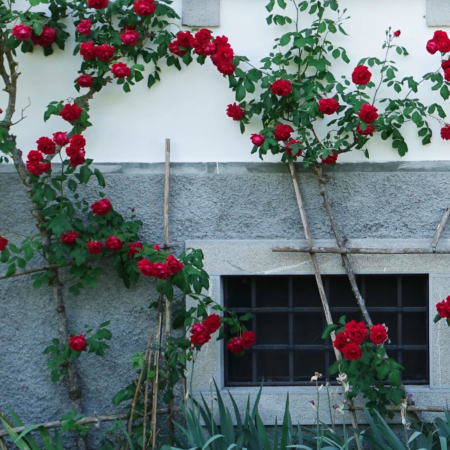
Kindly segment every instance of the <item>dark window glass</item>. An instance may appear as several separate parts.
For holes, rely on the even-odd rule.
[[[238,357],[225,351],[225,377],[227,386],[259,385],[264,379],[264,385],[309,385],[311,376],[317,371],[328,377],[328,368],[334,360],[334,352],[330,340],[325,341],[320,338],[326,325],[321,302],[314,276],[224,276],[224,301],[226,306],[234,310],[240,315],[250,312],[255,316],[247,324],[247,329],[253,329],[257,334],[257,344],[247,351],[245,357]],[[390,342],[386,345],[387,353],[405,367],[402,377],[405,384],[429,384],[428,305],[428,275],[362,275],[357,277],[358,285],[366,302],[373,322],[388,326]],[[342,275],[325,275],[323,280],[333,319],[336,324],[343,314],[347,320],[363,321],[362,316],[353,294],[347,277]]]

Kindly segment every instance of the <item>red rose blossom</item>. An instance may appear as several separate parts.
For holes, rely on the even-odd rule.
[[[77,352],[81,352],[85,350],[88,344],[83,334],[81,334],[77,336],[71,336],[68,344],[69,348]]]
[[[233,64],[229,63],[225,64],[222,64],[217,67],[219,72],[223,75],[224,75],[228,76],[233,74],[235,70],[235,66]]]
[[[108,5],[108,0],[88,0],[88,6],[90,7],[98,10],[106,8]]]
[[[273,93],[278,96],[284,97],[289,95],[292,91],[292,85],[290,81],[288,80],[284,80],[281,79],[277,80],[270,86]]]
[[[426,49],[430,54],[435,54],[438,50],[438,45],[437,41],[433,40],[430,40],[427,42]]]
[[[448,35],[447,32],[441,30],[437,30],[434,32],[433,39],[434,41],[439,42],[439,41],[448,39]]]
[[[447,37],[446,39],[442,39],[438,41],[438,50],[443,53],[446,53],[450,51],[450,41]]]
[[[225,64],[229,64],[233,61],[234,55],[233,49],[232,48],[228,46],[223,45],[219,47],[218,47],[215,54],[211,56],[211,60],[213,64],[219,67]]]
[[[195,346],[196,347],[200,347],[207,343],[211,338],[211,337],[206,328],[202,323],[197,323],[192,326],[191,331],[191,335],[190,340],[191,344]]]
[[[28,161],[34,163],[39,163],[43,161],[43,156],[39,151],[35,150],[31,150],[28,154],[27,157]]]
[[[336,336],[334,341],[333,344],[335,348],[341,352],[342,352],[345,347],[350,341],[346,333],[342,332],[339,332]]]
[[[292,139],[286,144],[285,149],[286,153],[290,156],[294,156],[294,157],[303,155],[302,154],[302,150],[300,148],[296,149],[292,149],[291,146],[294,145],[300,145],[301,143],[301,141]],[[294,152],[295,154],[292,153]]]
[[[332,151],[332,154],[328,156],[325,159],[321,154],[321,163],[327,165],[331,165],[337,162],[338,155],[336,152]]]
[[[130,68],[123,63],[119,62],[111,65],[111,72],[116,78],[123,79],[130,76],[131,72]]]
[[[156,9],[156,3],[154,3],[154,0],[138,0],[134,2],[134,12],[138,15],[144,17],[150,15],[154,13]]]
[[[78,149],[70,158],[70,163],[73,168],[77,168],[76,167],[85,163],[85,150],[83,149]]]
[[[244,348],[242,344],[240,339],[237,337],[233,337],[227,344],[227,351],[228,349],[231,353],[239,355],[240,354],[244,351]]]
[[[446,81],[450,81],[450,67],[444,70],[444,77]]]
[[[450,124],[446,124],[443,128],[441,128],[440,134],[442,139],[445,140],[450,140]]]
[[[89,241],[86,245],[87,248],[90,254],[95,255],[101,253],[102,249],[103,243],[99,241]]]
[[[377,108],[373,106],[368,104],[364,104],[361,109],[358,115],[361,120],[366,123],[369,124],[373,123],[378,117]]]
[[[401,33],[401,30],[398,30],[393,33],[395,37],[400,37]]]
[[[142,260],[138,261],[137,266],[142,275],[147,276],[145,277],[155,276],[154,269],[154,264],[146,259],[144,257]]]
[[[0,251],[6,250],[5,249],[9,241],[5,238],[2,236],[0,236]]]
[[[208,43],[204,48],[204,54],[209,56],[213,55],[216,51],[217,49],[214,43]],[[234,66],[232,67],[234,68]],[[234,71],[234,69],[232,70]]]
[[[218,48],[225,45],[225,46],[229,46],[228,42],[228,38],[225,36],[218,36],[213,40],[213,44]]]
[[[249,348],[253,346],[255,344],[256,340],[256,334],[252,331],[245,331],[247,332],[243,332],[240,338],[241,345],[245,348]]]
[[[153,249],[157,251],[159,251],[161,248],[161,246],[157,244],[154,244]]]
[[[101,216],[105,216],[111,209],[112,206],[110,202],[107,198],[104,198],[99,201],[96,202],[91,205],[91,208],[94,214]]]
[[[186,52],[186,50],[181,50],[179,47],[178,41],[176,39],[176,41],[169,43],[169,48],[170,52],[178,56],[183,56]]]
[[[283,124],[278,124],[280,125],[275,125],[275,129],[274,136],[277,141],[285,141],[289,139],[293,130],[291,126]]]
[[[84,42],[80,44],[80,55],[86,60],[92,60],[96,58],[97,56],[97,51],[98,49],[92,41],[87,41],[89,42]]]
[[[387,331],[384,325],[379,324],[377,325],[373,325],[370,331],[370,338],[371,342],[377,345],[379,345],[383,343],[387,340]]]
[[[231,118],[236,121],[240,121],[245,115],[245,113],[240,106],[235,103],[233,104],[228,105],[227,110],[227,116]]]
[[[450,296],[443,300],[441,302],[437,303],[436,308],[438,313],[441,318],[450,319]]]
[[[372,135],[375,130],[373,126],[368,124],[366,127],[365,131],[361,129],[359,123],[356,128],[356,132],[363,136],[365,136]]]
[[[128,29],[123,33],[120,36],[121,41],[122,39],[123,44],[128,46],[132,46],[136,45],[139,39],[139,35],[136,31]]]
[[[56,150],[56,146],[54,142],[49,138],[45,137],[41,137],[36,141],[37,145],[37,149],[41,152],[47,155],[49,155],[54,154]]]
[[[80,87],[86,88],[90,88],[93,84],[94,80],[92,76],[84,74],[82,75],[81,75],[77,78],[77,82]]]
[[[12,31],[12,35],[17,39],[21,41],[25,41],[31,38],[32,34],[32,28],[33,27],[21,24],[13,27]]]
[[[200,55],[205,55],[206,53],[206,47],[209,43],[210,45],[211,38],[211,34],[210,30],[206,29],[201,29],[195,34],[193,44],[196,53]],[[209,49],[211,48],[210,46]]]
[[[143,246],[141,242],[133,242],[129,244],[129,247],[128,254],[130,258],[134,258],[134,257],[139,251],[140,250],[138,249],[143,250]]]
[[[186,49],[192,47],[193,47],[194,38],[191,33],[190,31],[183,32],[181,31],[177,34],[177,38],[178,44]]]
[[[366,339],[368,331],[365,324],[362,322],[357,323],[354,319],[345,325],[345,332],[349,339],[353,342],[359,344]]]
[[[154,266],[155,276],[159,279],[163,280],[169,278],[172,273],[169,264],[165,263],[156,263]]]
[[[59,114],[63,119],[69,122],[71,122],[75,121],[79,119],[83,111],[80,107],[75,104],[65,104],[62,110]]]
[[[105,242],[105,247],[110,250],[114,251],[118,251],[122,249],[123,245],[123,243],[120,239],[115,236],[109,236]]]
[[[75,244],[76,242],[76,240],[80,235],[73,230],[70,231],[62,234],[61,238],[61,242],[67,245],[71,246]]]
[[[206,330],[209,334],[212,334],[216,332],[220,327],[221,326],[220,319],[219,315],[215,314],[211,314],[213,315],[209,315],[204,321],[203,324]]]
[[[331,115],[337,112],[339,108],[339,104],[334,98],[331,98],[327,99],[320,99],[318,108],[320,112],[326,115]]]
[[[265,139],[263,135],[259,134],[252,134],[251,136],[251,140],[254,145],[258,147],[259,147],[264,144]]]
[[[71,147],[78,150],[84,148],[86,144],[86,140],[85,139],[82,135],[76,134],[74,134],[71,138],[70,143]]]
[[[81,22],[77,25],[77,29],[80,34],[88,36],[90,34],[91,30],[91,19],[87,19],[89,20],[81,20]]]
[[[360,85],[366,85],[370,80],[372,75],[367,66],[361,65],[355,68],[352,74],[352,80],[355,84]]]
[[[443,60],[441,64],[441,66],[444,71],[449,68],[450,68],[450,59],[446,59],[448,60]]]
[[[52,45],[55,40],[56,40],[57,34],[56,30],[50,27],[46,26],[44,26],[40,35],[36,36],[33,32],[31,38],[34,44],[34,45],[38,45],[44,47],[46,47]]]
[[[57,132],[53,134],[53,140],[55,144],[62,147],[63,146],[67,145],[69,142],[69,138],[67,137],[67,133],[63,132]]]
[[[345,358],[350,361],[352,360],[356,360],[360,359],[362,355],[362,351],[360,347],[357,343],[349,343],[344,347],[342,352]]]
[[[182,262],[176,259],[173,255],[169,255],[166,259],[168,265],[172,274],[176,274],[180,272],[183,268],[184,266]]]
[[[115,48],[112,46],[107,44],[103,44],[99,46],[98,46],[96,50],[96,55],[101,61],[108,62],[113,58],[115,52]]]

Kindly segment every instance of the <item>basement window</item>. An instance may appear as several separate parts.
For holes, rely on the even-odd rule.
[[[224,305],[242,315],[251,311],[254,317],[245,326],[257,333],[257,341],[254,347],[247,349],[245,357],[238,357],[225,350],[225,386],[259,386],[264,379],[264,386],[297,386],[310,385],[310,378],[316,371],[321,373],[332,383],[336,376],[328,377],[328,369],[335,359],[331,340],[324,341],[321,337],[326,324],[315,276],[224,276]],[[383,323],[388,327],[390,344],[385,346],[388,354],[405,367],[401,377],[406,385],[429,385],[429,344],[428,295],[429,277],[425,274],[408,275],[357,275],[358,284],[374,324]],[[334,322],[338,323],[339,318],[344,315],[350,320],[364,321],[346,275],[327,275],[322,277]]]

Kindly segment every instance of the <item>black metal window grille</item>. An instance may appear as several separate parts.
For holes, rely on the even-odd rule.
[[[321,336],[326,324],[319,294],[314,276],[228,276],[223,278],[225,306],[236,311],[239,315],[251,312],[254,318],[245,324],[257,333],[257,344],[246,352],[245,357],[239,357],[225,351],[225,382],[227,386],[257,386],[264,380],[265,386],[310,385],[310,378],[317,370],[333,383],[335,377],[328,377],[328,368],[335,359],[331,340],[323,341]],[[387,324],[390,342],[386,347],[388,354],[406,368],[401,375],[405,384],[424,385],[429,384],[429,350],[428,291],[429,279],[427,274],[408,275],[357,275],[357,281],[373,322]],[[325,275],[323,280],[334,323],[344,314],[348,320],[364,321],[346,275]]]

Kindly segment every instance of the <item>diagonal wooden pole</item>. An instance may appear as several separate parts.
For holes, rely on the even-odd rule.
[[[431,250],[434,252],[432,253],[436,252],[436,248],[439,240],[444,230],[449,218],[450,214],[450,207],[447,207],[440,222],[438,226],[434,237],[431,244]]]

